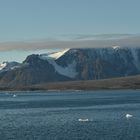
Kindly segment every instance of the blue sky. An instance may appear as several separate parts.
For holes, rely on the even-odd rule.
[[[86,35],[109,34],[140,34],[140,27],[139,29],[140,21],[139,15],[140,11],[140,0],[0,0],[0,42],[11,42],[18,41],[50,39],[55,38],[61,36],[61,39],[66,36],[71,35],[69,36],[78,35]],[[23,54],[25,58],[26,53],[21,51],[17,52],[14,50],[11,52],[7,50],[7,52],[0,52],[0,61],[10,58],[6,54],[14,55],[14,59],[17,55],[18,60],[23,59]],[[22,53],[22,58],[20,57]]]

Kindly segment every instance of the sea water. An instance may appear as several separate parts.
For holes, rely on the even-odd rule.
[[[0,140],[140,140],[140,90],[103,90],[99,91],[59,91],[37,92],[0,92]],[[126,118],[126,114],[130,114],[134,116],[130,118]]]

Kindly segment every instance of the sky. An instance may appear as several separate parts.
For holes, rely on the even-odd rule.
[[[71,45],[76,40],[80,41],[87,40],[99,40],[111,38],[110,35],[117,38],[122,37],[139,36],[140,32],[140,20],[139,16],[140,10],[139,6],[140,4],[140,0],[0,0],[0,62],[5,61],[13,60],[22,61],[28,54],[32,53],[36,53],[44,48],[44,52],[47,52],[47,46],[56,46],[53,49],[57,47],[57,43],[59,44],[57,48],[62,47],[58,41],[64,41],[66,46],[67,48],[67,44],[65,41],[71,41]],[[40,47],[42,43],[43,41],[43,47]],[[34,45],[37,47],[29,47]],[[53,45],[48,44],[51,42]],[[32,45],[28,45],[32,43]]]

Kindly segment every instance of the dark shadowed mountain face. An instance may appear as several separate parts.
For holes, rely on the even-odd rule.
[[[65,53],[63,56],[56,60],[56,61],[59,65],[66,66],[74,61],[76,62],[76,71],[78,72],[75,78],[75,79],[86,80],[99,79],[115,77],[126,76],[131,75],[135,75],[139,73],[140,71],[140,49],[117,48],[102,48],[97,49],[96,48],[92,49],[72,49]]]
[[[1,86],[11,86],[13,87],[18,86],[18,87],[31,85],[33,84],[44,83],[48,82],[61,81],[70,80],[70,78],[64,76],[57,73],[52,65],[48,63],[48,61],[40,59],[39,56],[40,55],[31,55],[29,56],[28,56],[21,66],[21,67],[10,70],[5,72],[1,72],[0,75],[0,82]]]
[[[79,49],[69,49],[49,54],[33,55],[28,56],[24,62],[22,64],[16,63],[14,65],[2,64],[0,66],[0,86],[5,86],[18,87],[44,83],[51,82],[65,81],[74,80],[87,80],[102,79],[109,78],[126,76],[140,74],[140,49],[138,48],[123,48],[116,47],[112,48],[101,48]],[[7,65],[8,69],[5,69]]]

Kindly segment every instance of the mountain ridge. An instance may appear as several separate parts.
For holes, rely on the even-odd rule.
[[[109,78],[122,77],[140,74],[140,48],[113,47],[111,48],[81,48],[65,49],[61,51],[49,54],[34,54],[27,56],[25,60],[21,64],[17,63],[17,64],[18,65],[13,68],[14,69],[10,68],[8,70],[4,71],[3,72],[4,68],[0,70],[0,87],[18,87],[27,86],[46,83],[55,82],[71,81],[88,80],[107,79]]]

